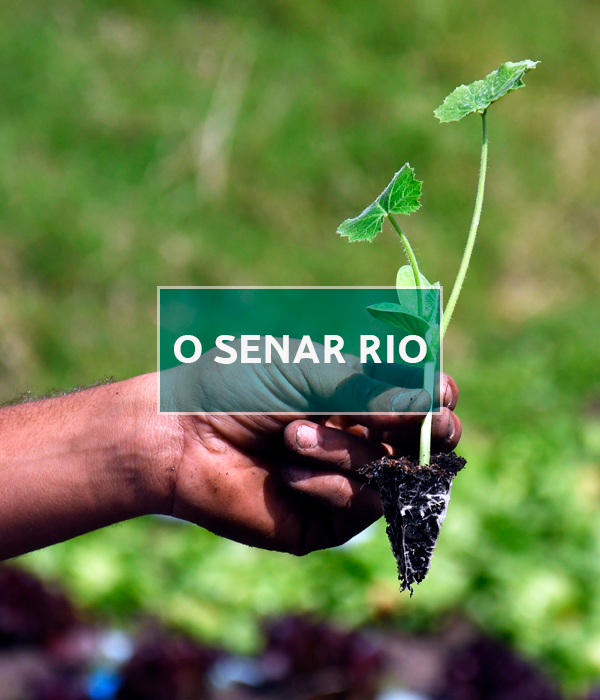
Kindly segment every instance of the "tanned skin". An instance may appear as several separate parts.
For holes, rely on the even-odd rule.
[[[253,546],[300,555],[344,543],[382,516],[378,491],[362,484],[355,472],[359,466],[387,454],[405,454],[417,447],[421,415],[367,414],[353,417],[288,415],[178,415],[157,413],[157,375],[150,374],[65,395],[0,409],[0,560],[8,559],[118,522],[149,514],[166,514],[187,520],[223,536]],[[461,423],[453,411],[458,397],[457,385],[449,376],[441,375],[442,412],[434,416],[433,431],[435,447],[440,451],[453,450],[461,436]]]

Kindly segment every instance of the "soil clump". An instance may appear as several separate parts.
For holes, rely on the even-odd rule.
[[[447,511],[453,479],[466,464],[466,460],[453,453],[432,455],[430,466],[423,466],[407,457],[386,457],[361,467],[358,472],[380,491],[384,514],[387,524],[386,530],[398,567],[398,575],[401,585],[400,591],[409,590],[413,593],[412,585],[425,579],[430,567],[434,549]]]

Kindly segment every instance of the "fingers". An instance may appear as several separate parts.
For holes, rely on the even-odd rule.
[[[334,469],[345,472],[354,472],[361,466],[391,453],[398,454],[414,454],[418,451],[421,416],[398,416],[396,425],[383,423],[383,430],[373,421],[377,428],[366,429],[360,424],[344,429],[323,426],[304,420],[296,420],[289,424],[284,431],[285,444],[290,451],[324,468]],[[456,448],[462,434],[462,424],[457,415],[445,406],[440,413],[434,413],[432,423],[432,447],[435,452],[449,452]],[[377,416],[365,416],[369,418],[377,418]]]
[[[357,513],[360,513],[360,530],[364,521],[369,524],[379,518],[383,514],[379,492],[375,489],[362,483],[351,477],[333,472],[319,472],[297,465],[291,465],[283,468],[283,478],[290,487],[296,491],[311,497],[334,509],[346,510],[349,517],[355,518]]]
[[[418,413],[429,409],[428,392],[421,391],[418,404],[413,403],[414,408],[409,408],[410,412],[396,415],[388,414],[367,413],[344,417],[340,422],[345,424],[356,423],[377,430],[407,429],[411,426],[419,425],[423,416]],[[441,397],[443,407],[453,410],[457,404],[459,392],[456,382],[450,375],[443,373],[436,376],[436,384],[434,388],[434,394]],[[383,402],[386,398],[385,393],[380,397]],[[418,380],[422,383],[422,370]],[[409,394],[403,400],[408,401]]]
[[[440,414],[434,414],[432,422],[432,446],[435,452],[442,452],[446,453],[455,449],[462,435],[462,425],[458,416],[448,408],[444,408]]]
[[[366,373],[361,365],[357,368],[356,363],[346,362],[342,364],[319,364],[312,368],[297,366],[296,370],[300,372],[303,385],[302,393],[319,411],[332,414],[340,413],[387,412],[397,413],[420,412],[427,411],[432,403],[429,394],[420,387],[407,389],[403,383],[395,384],[374,379]],[[300,377],[295,376],[287,379],[299,385]]]
[[[311,423],[307,421],[299,420],[291,423],[285,428],[284,437],[287,448],[292,452],[315,463],[319,463],[320,467],[338,470],[345,472],[354,472],[361,466],[389,454],[387,447],[379,442],[372,441],[352,433]]]
[[[370,431],[369,437],[373,440],[378,440],[391,446],[395,454],[417,454],[419,447],[421,415],[416,422],[414,421],[409,424],[397,425],[390,429],[387,425],[384,430],[376,429]],[[462,427],[461,422],[457,415],[445,406],[440,413],[433,413],[432,424],[432,452],[449,452],[456,448],[462,433]]]
[[[288,450],[302,459],[302,463],[288,463],[281,471],[281,478],[292,491],[306,497],[307,524],[299,554],[344,543],[382,516],[381,498],[377,490],[363,483],[356,476],[356,470],[361,466],[388,454],[415,452],[418,448],[419,436],[419,421],[404,425],[402,429],[383,432],[376,436],[397,439],[396,446],[365,438],[365,432],[375,435],[377,431],[362,430],[355,433],[302,420],[295,420],[286,427],[284,437]],[[432,446],[434,451],[448,452],[456,446],[462,431],[460,420],[446,406],[440,414],[434,414],[432,425]],[[409,416],[397,416],[404,419]]]
[[[415,368],[393,363],[363,364],[357,363],[357,358],[346,355],[343,363],[329,364],[319,364],[310,368],[298,366],[295,374],[285,375],[297,390],[302,385],[301,397],[315,407],[312,412],[335,414],[392,413],[420,413],[428,411],[433,403],[430,394],[423,389],[423,368]],[[433,405],[435,409],[439,404],[455,407],[458,396],[458,390],[454,381],[446,374],[437,375],[435,382]]]
[[[308,518],[302,553],[343,544],[380,518],[383,513],[379,491],[349,476],[333,472],[320,472],[296,465],[289,465],[282,470],[283,479],[292,490],[306,498],[305,510],[313,516]]]
[[[368,363],[363,366],[363,371],[374,379],[386,382],[393,385],[411,388],[419,388],[423,386],[423,369],[402,363]]]
[[[413,368],[400,364],[381,363],[364,365],[364,372],[375,380],[387,383],[391,385],[416,389],[423,386],[423,368]],[[438,373],[435,378],[434,395],[441,398],[441,404],[453,410],[456,406],[459,393],[457,385],[453,378],[445,373]]]
[[[344,427],[344,429],[350,429],[346,426],[359,425],[375,431],[406,431],[410,432],[421,424],[425,412],[418,413],[396,414],[390,413],[374,414],[355,414],[351,416],[343,416],[343,421],[337,421],[339,427]]]
[[[352,478],[340,474],[311,472],[298,467],[289,467],[284,470],[286,479],[291,490],[299,495],[305,515],[302,540],[293,552],[302,555],[316,550],[340,546],[378,520],[382,514],[381,500],[378,491],[359,482]]]
[[[302,420],[298,420],[287,426],[284,435],[286,445],[291,452],[304,459],[302,463],[290,463],[283,468],[281,474],[283,480],[293,491],[308,498],[306,506],[314,516],[320,507],[328,515],[317,525],[314,517],[309,519],[312,526],[308,528],[304,543],[306,551],[339,545],[347,541],[381,517],[382,509],[379,491],[357,480],[354,475],[357,468],[389,453],[387,446],[366,439],[355,434]]]
[[[454,379],[445,373],[437,373],[435,376],[433,394],[434,392],[434,410],[439,410],[440,406],[450,408],[452,411],[456,406],[458,398],[458,388]]]
[[[432,401],[428,393],[421,389],[405,389],[375,380],[359,372],[351,372],[338,384],[334,392],[327,402],[331,407],[333,413],[342,411],[348,413],[377,412],[410,413],[427,411]]]
[[[459,390],[457,384],[451,376],[445,373],[441,374],[441,389],[442,405],[453,411],[456,407],[459,395]]]

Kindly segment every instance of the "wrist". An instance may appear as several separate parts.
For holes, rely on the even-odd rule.
[[[113,487],[116,492],[121,492],[126,501],[124,505],[130,518],[150,514],[171,514],[177,470],[182,455],[183,433],[179,415],[158,414],[157,393],[157,374],[145,374],[110,386],[115,394],[113,403],[120,415],[120,433],[117,439],[115,458],[111,466]],[[110,421],[106,428],[111,430]]]

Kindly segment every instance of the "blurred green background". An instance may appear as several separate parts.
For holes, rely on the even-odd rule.
[[[489,183],[478,245],[459,307],[445,344],[445,367],[460,384],[464,438],[459,450],[470,462],[455,484],[452,503],[430,575],[411,598],[398,594],[394,563],[382,527],[364,541],[301,559],[244,548],[185,525],[148,519],[122,524],[20,559],[21,564],[64,583],[81,605],[119,620],[148,610],[205,640],[248,652],[259,645],[258,618],[283,611],[317,611],[352,626],[391,615],[399,624],[420,627],[457,608],[543,665],[569,689],[579,689],[600,676],[600,168],[600,4],[591,0],[494,0],[484,3],[442,0],[207,0],[4,0],[0,5],[0,381],[2,397],[74,387],[109,376],[123,378],[156,368],[156,285],[391,285],[404,254],[389,229],[372,244],[350,244],[335,234],[336,226],[375,198],[401,164],[409,160],[424,183],[423,209],[405,223],[427,277],[450,287],[461,256],[475,193],[481,139],[478,118],[440,126],[431,112],[454,86],[480,78],[506,60],[542,60],[522,89],[491,109]]]

